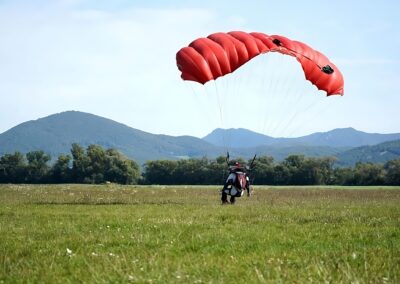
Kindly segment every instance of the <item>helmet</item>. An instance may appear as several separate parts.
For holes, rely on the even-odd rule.
[[[229,162],[229,166],[232,167],[240,167],[240,163],[237,161],[233,160]]]

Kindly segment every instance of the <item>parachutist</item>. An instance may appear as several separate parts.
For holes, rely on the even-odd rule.
[[[304,71],[304,78],[316,86],[318,90],[325,91],[327,96],[338,95],[344,95],[344,78],[340,71],[325,55],[302,42],[290,39],[280,35],[269,35],[258,32],[253,32],[249,33],[241,31],[233,31],[226,33],[221,32],[211,34],[206,37],[198,38],[192,41],[189,45],[182,48],[176,53],[176,63],[178,68],[181,72],[181,78],[186,81],[191,81],[199,83],[203,85],[226,75],[233,73],[239,68],[258,56],[265,56],[271,52],[280,54],[294,58],[302,67],[297,69]],[[221,192],[221,198],[222,204],[228,204],[228,195],[230,195],[230,203],[234,205],[236,197],[241,197],[247,189],[247,195],[250,196],[250,182],[247,172],[251,171],[256,155],[254,158],[249,168],[243,168],[238,165],[234,168],[229,167],[229,175]],[[220,104],[220,115],[222,124],[222,108]],[[229,153],[227,153],[227,162],[229,162]],[[218,94],[217,85],[216,83],[215,88]],[[333,76],[330,75],[335,72]]]
[[[227,179],[221,191],[221,198],[222,204],[228,204],[228,194],[230,197],[230,204],[235,204],[236,198],[243,196],[245,190],[247,191],[247,195],[250,196],[250,183],[249,178],[247,174],[246,168],[241,166],[239,162],[234,161],[229,164],[229,174]]]

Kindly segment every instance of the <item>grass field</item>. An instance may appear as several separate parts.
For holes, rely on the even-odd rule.
[[[0,283],[30,282],[51,283],[105,282],[116,283],[317,283],[325,282],[346,283],[400,283],[400,187],[256,187],[254,196],[239,198],[236,205],[220,206],[217,187],[171,186],[123,186],[109,185],[0,185]]]

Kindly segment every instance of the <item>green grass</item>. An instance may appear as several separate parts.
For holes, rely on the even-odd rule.
[[[217,187],[173,186],[121,186],[110,185],[0,185],[0,283],[30,282],[51,283],[75,283],[79,282],[118,283],[314,283],[328,282],[357,283],[400,283],[400,187],[256,187],[254,196],[239,198],[236,205],[220,206]]]

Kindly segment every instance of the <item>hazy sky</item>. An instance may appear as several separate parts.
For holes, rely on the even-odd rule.
[[[391,133],[400,131],[400,19],[400,1],[353,1],[349,0],[321,1],[308,0],[298,1],[237,1],[227,0],[177,1],[25,0],[0,0],[0,133],[20,123],[67,110],[78,110],[106,117],[147,132],[180,135],[204,136],[217,127],[244,127],[273,136],[296,136],[343,127],[351,127],[368,132]],[[335,98],[327,98],[308,107],[302,97],[312,98],[309,92],[317,92],[306,80],[301,87],[288,74],[291,69],[285,58],[262,58],[255,62],[252,70],[243,70],[240,85],[233,76],[205,86],[198,86],[182,81],[175,60],[176,52],[196,38],[215,32],[232,30],[257,31],[269,34],[280,34],[306,43],[327,55],[341,70],[345,79],[345,96]],[[271,97],[260,95],[274,91],[290,94],[278,103]],[[236,111],[234,116],[226,114],[241,103],[241,98],[245,100],[243,111]],[[304,87],[305,91],[297,91]]]

